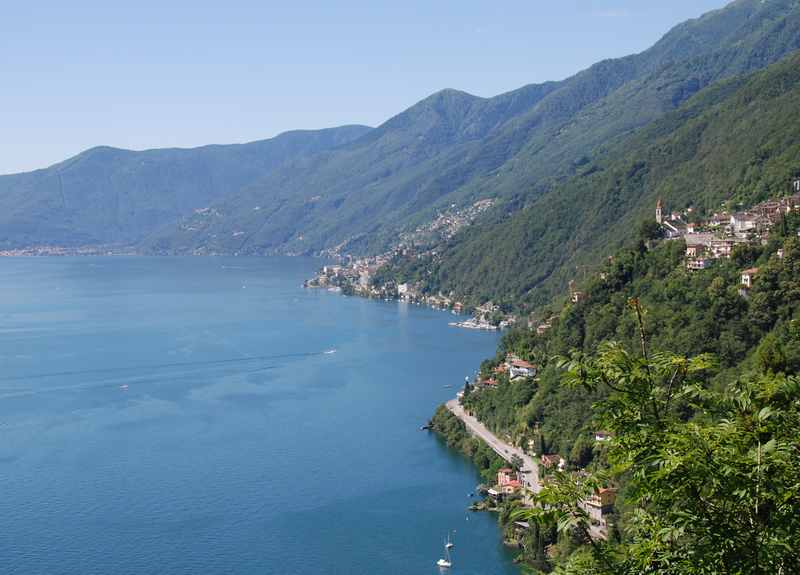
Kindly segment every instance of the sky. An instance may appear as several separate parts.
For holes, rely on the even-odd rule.
[[[725,5],[727,0],[322,0],[214,0],[138,0],[134,2],[107,0],[4,2],[0,26],[0,175],[45,167],[95,145],[107,145],[135,149],[243,142],[271,137],[286,130],[321,128],[354,123],[376,126],[439,89],[455,88],[481,96],[492,96],[527,84],[565,78],[601,60],[646,50],[674,25]]]

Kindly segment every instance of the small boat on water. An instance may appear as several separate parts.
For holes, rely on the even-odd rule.
[[[455,544],[454,543],[451,539],[449,532],[448,535],[447,541],[445,544],[445,548],[447,549],[451,549],[453,548]]]
[[[448,536],[448,541],[445,545],[445,558],[440,558],[437,562],[437,566],[443,569],[448,569],[452,567],[452,562],[448,545],[449,543],[449,534]]]

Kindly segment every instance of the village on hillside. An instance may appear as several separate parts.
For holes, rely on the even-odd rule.
[[[458,232],[473,223],[477,217],[492,207],[496,202],[491,199],[483,199],[460,211],[452,206],[429,222],[418,227],[414,231],[401,234],[399,243],[389,251],[376,256],[357,258],[339,255],[338,250],[327,255],[341,259],[340,263],[324,266],[317,276],[305,282],[304,286],[310,288],[322,288],[346,294],[378,299],[395,300],[460,314],[470,311],[473,317],[464,321],[451,322],[451,325],[468,329],[495,330],[507,328],[516,321],[516,317],[502,314],[499,307],[490,301],[470,310],[452,294],[424,294],[418,286],[408,283],[396,284],[392,282],[378,285],[374,280],[377,272],[397,257],[414,257],[421,259],[436,255],[436,246],[443,241],[450,239]]]
[[[483,199],[462,210],[458,210],[453,206],[430,222],[400,236],[400,242],[389,251],[376,256],[360,258],[340,255],[341,263],[323,267],[316,277],[305,282],[305,288],[323,288],[347,294],[379,299],[396,300],[460,314],[470,313],[472,317],[462,321],[453,321],[450,325],[467,329],[494,330],[504,329],[518,324],[520,318],[512,314],[503,313],[499,306],[490,301],[470,309],[452,293],[425,294],[418,285],[412,283],[374,282],[379,270],[398,257],[414,257],[418,259],[436,256],[436,247],[440,241],[449,239],[494,205],[494,200]],[[683,240],[686,244],[686,267],[690,272],[708,268],[717,260],[730,258],[736,246],[767,242],[771,229],[780,223],[785,215],[800,210],[800,178],[794,178],[791,183],[791,195],[762,202],[742,211],[721,210],[706,219],[697,220],[692,208],[669,212],[661,198],[656,203],[655,220],[666,240]],[[554,316],[543,320],[531,318],[527,321],[527,327],[541,335],[551,328]],[[758,269],[742,270],[740,293],[746,296]],[[567,296],[570,302],[579,303],[585,295],[576,286],[576,281],[570,281]]]
[[[656,221],[661,227],[667,239],[683,239],[686,244],[686,268],[691,271],[703,270],[712,265],[715,260],[730,258],[736,247],[755,243],[766,244],[772,229],[781,223],[786,215],[800,210],[800,177],[792,180],[792,194],[785,197],[768,200],[755,205],[746,211],[734,212],[722,211],[705,220],[689,223],[686,218],[691,216],[691,209],[665,216],[664,206],[660,198],[656,206]],[[746,297],[758,272],[757,267],[742,270],[739,294]],[[777,257],[783,257],[783,250],[778,250]]]
[[[484,490],[485,502],[473,505],[473,509],[496,509],[499,502],[512,497],[528,506],[531,494],[547,484],[551,473],[567,473],[577,481],[588,474],[584,468],[569,467],[563,454],[549,452],[537,453],[541,446],[527,436],[514,438],[510,435],[498,436],[486,428],[472,411],[473,401],[487,394],[499,393],[506,386],[520,383],[538,388],[540,367],[512,353],[507,353],[504,359],[482,367],[479,375],[466,383],[449,407],[451,412],[462,420],[470,433],[483,439],[509,465],[497,471],[496,476]],[[685,266],[690,273],[710,267],[717,260],[730,258],[738,245],[767,243],[771,230],[783,223],[788,214],[800,211],[800,177],[792,181],[792,195],[762,202],[745,211],[735,212],[722,211],[703,221],[693,217],[691,209],[667,214],[663,201],[659,199],[656,205],[655,218],[660,234],[666,241],[681,240],[685,242]],[[607,485],[598,487],[579,504],[591,523],[590,534],[593,539],[607,539],[614,522],[617,491],[615,487]],[[759,269],[741,270],[739,294],[746,298]],[[541,322],[529,322],[528,327],[543,336],[554,325],[557,315]],[[585,297],[572,280],[569,285],[568,299],[571,304],[579,304]],[[613,439],[612,434],[598,429],[591,434],[594,444],[600,445]],[[527,524],[517,522],[514,527],[523,531],[528,528]],[[777,257],[783,257],[782,250],[778,250]]]
[[[792,182],[793,195],[762,202],[745,211],[731,213],[723,210],[704,221],[689,223],[684,219],[691,216],[691,208],[681,213],[672,213],[667,217],[662,202],[659,198],[656,208],[656,222],[661,225],[667,238],[672,239],[683,239],[686,243],[687,270],[702,270],[709,266],[715,259],[729,258],[737,245],[759,242],[765,243],[772,228],[780,223],[785,215],[800,209],[800,177]]]

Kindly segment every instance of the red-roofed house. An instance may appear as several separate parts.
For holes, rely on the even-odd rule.
[[[518,480],[512,480],[505,484],[502,488],[502,492],[507,495],[510,495],[518,491],[522,488],[522,483]]]
[[[501,492],[505,494],[512,494],[523,487],[519,478],[519,474],[510,468],[503,468],[498,471],[497,476],[497,482]]]
[[[536,366],[526,361],[516,358],[508,362],[510,379],[515,379],[519,377],[534,377],[537,372]]]

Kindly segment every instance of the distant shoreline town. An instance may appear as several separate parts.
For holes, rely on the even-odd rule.
[[[378,279],[379,274],[389,263],[397,258],[426,258],[436,255],[436,246],[454,236],[457,232],[473,223],[476,218],[494,205],[494,200],[483,198],[464,210],[457,210],[453,206],[426,225],[420,226],[413,232],[402,234],[397,246],[387,252],[371,257],[356,258],[336,253],[327,255],[338,257],[340,263],[324,266],[315,277],[305,282],[304,288],[324,288],[330,291],[376,299],[396,300],[440,310],[446,310],[458,315],[471,314],[470,318],[463,321],[449,322],[452,326],[467,329],[493,331],[508,328],[516,322],[516,316],[502,313],[499,306],[490,301],[478,306],[470,307],[450,294],[424,294],[417,285],[410,282],[400,283]]]
[[[0,250],[0,257],[29,257],[48,256],[53,257],[76,256],[126,256],[141,255],[138,251],[131,247],[113,246],[97,246],[93,245],[77,246],[38,245],[19,248]]]

